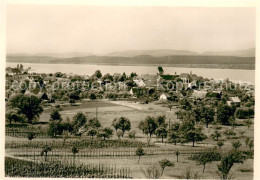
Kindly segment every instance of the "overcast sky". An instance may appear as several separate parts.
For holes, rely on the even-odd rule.
[[[255,9],[251,8],[200,8],[194,7],[190,8],[176,7],[119,7],[83,6],[49,5],[7,5],[7,28],[6,47],[8,53],[55,53],[78,52],[86,52],[99,54],[132,49],[163,49],[188,50],[200,52],[207,51],[217,51],[243,49],[255,47]]]

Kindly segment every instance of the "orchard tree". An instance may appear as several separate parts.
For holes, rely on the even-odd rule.
[[[234,136],[237,134],[233,131],[235,130],[230,129],[226,129],[228,130],[224,131],[224,133],[227,137],[229,139],[232,137],[230,136]]]
[[[79,151],[78,147],[74,144],[72,148],[72,151],[74,159],[74,163],[75,165],[75,161],[76,155]]]
[[[113,134],[113,130],[111,128],[107,127],[99,129],[98,133],[98,137],[104,138],[102,139],[105,140],[106,140],[107,137],[107,139],[110,138]]]
[[[61,122],[57,121],[51,121],[53,122],[49,122],[49,127],[47,132],[49,136],[54,137],[52,138],[56,138],[58,135],[62,135],[63,131],[63,126]]]
[[[248,119],[247,119],[245,120],[244,121],[245,124],[248,128],[249,129],[253,123],[252,120]]]
[[[219,140],[217,143],[217,145],[219,148],[220,150],[221,148],[224,144],[223,140]]]
[[[235,112],[234,108],[233,108],[229,106],[224,104],[220,104],[217,108],[217,120],[223,125],[229,125],[229,118],[232,116],[234,116],[234,112]]]
[[[189,121],[185,121],[180,127],[179,131],[181,135],[182,142],[186,143],[188,142],[192,142],[192,147],[194,147],[196,141],[197,142],[202,141],[206,139],[207,137],[206,135],[202,133],[202,128],[198,127],[195,126],[193,122]]]
[[[50,115],[51,116],[50,121],[62,121],[62,118],[58,110],[56,109],[54,109]]]
[[[28,140],[30,141],[34,139],[34,137],[35,139],[37,134],[34,132],[29,132],[27,135]]]
[[[156,136],[161,138],[161,142],[163,143],[163,139],[166,138],[167,138],[167,132],[168,134],[167,127],[168,126],[162,125],[160,126],[156,129],[155,134],[158,135]]]
[[[43,108],[41,106],[41,98],[40,100],[37,96],[31,95],[18,94],[10,99],[10,103],[9,104],[11,108],[17,108],[21,111],[19,112],[23,114],[27,117],[28,123],[33,123],[34,120],[43,112]]]
[[[80,112],[78,112],[73,118],[73,123],[72,121],[73,129],[73,133],[77,135],[81,135],[82,134],[81,130],[84,126],[86,124],[87,120],[86,116],[82,113]]]
[[[142,123],[142,121],[140,122],[142,126],[141,127],[144,133],[147,135],[149,134],[150,137],[154,134],[158,126],[156,122],[154,117],[149,116],[148,115]],[[140,125],[139,123],[139,127],[140,129]]]
[[[90,119],[88,119],[86,123],[87,128],[92,128],[97,129],[101,127],[101,124],[98,119],[94,118]]]
[[[246,147],[249,145],[250,139],[248,136],[245,141]]]
[[[140,146],[139,146],[136,151],[136,155],[138,156],[138,165],[140,161],[140,157],[144,155],[145,155],[144,149]]]
[[[251,148],[252,149],[254,145],[254,142],[255,141],[251,140],[248,145],[250,149],[251,152]]]
[[[136,131],[130,131],[128,134],[129,138],[131,139],[135,139]]]
[[[202,121],[205,123],[207,129],[209,124],[210,123],[214,121],[214,117],[215,113],[214,108],[210,106],[203,106],[201,112]]]
[[[221,159],[221,153],[220,153],[215,150],[211,150],[209,151],[199,153],[201,154],[193,155],[193,156],[188,159],[190,159],[195,161],[197,165],[203,165],[203,174],[205,170],[205,168],[207,163],[209,163],[213,161],[220,161]]]
[[[44,145],[41,152],[41,156],[44,156],[45,157],[45,161],[47,161],[47,156],[49,151],[50,152],[52,150],[52,146],[46,145]]]
[[[6,116],[6,121],[10,123],[8,124],[11,125],[13,121],[16,122],[25,122],[26,118],[25,115],[19,113],[21,112],[18,111],[21,111],[17,108],[9,110],[8,110],[5,116]]]
[[[162,159],[164,160],[159,161],[159,163],[162,169],[162,175],[163,173],[165,168],[168,167],[173,167],[176,165],[174,163],[166,159]]]
[[[236,120],[234,116],[230,116],[228,120],[230,125],[231,125],[233,130],[235,129],[236,124]]]
[[[232,147],[237,150],[241,145],[242,145],[240,141],[235,141],[233,142],[232,143]]]
[[[119,140],[120,140],[120,139],[123,135],[123,131],[122,130],[118,130],[116,133],[117,136]]]
[[[118,118],[114,118],[113,122],[112,120],[112,125],[116,131],[116,133],[119,128],[120,127],[119,120]]]
[[[218,131],[216,131],[212,134],[211,135],[212,139],[218,141],[221,136],[221,133]]]
[[[91,136],[91,139],[93,143],[93,141],[94,135],[95,137],[98,133],[98,130],[95,128],[91,127],[90,129],[89,127],[86,133],[87,136]]]
[[[122,138],[124,135],[125,131],[130,131],[131,129],[131,124],[129,119],[125,117],[120,117],[118,121],[119,125],[119,129],[122,130],[123,134],[122,132]]]
[[[246,159],[245,156],[239,151],[233,151],[235,150],[231,151],[226,155],[222,158],[220,164],[217,164],[218,171],[217,172],[220,178],[223,179],[230,179],[229,174],[230,171],[232,167],[235,163],[244,163],[242,162]]]

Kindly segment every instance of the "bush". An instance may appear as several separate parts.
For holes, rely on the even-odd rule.
[[[241,119],[245,119],[249,118],[254,117],[254,109],[248,108],[238,108],[235,113],[235,117]]]

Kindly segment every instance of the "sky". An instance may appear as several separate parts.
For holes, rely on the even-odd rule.
[[[134,7],[112,6],[57,5],[11,5],[7,5],[6,26],[6,43],[7,53],[57,53],[80,52],[99,54],[103,54],[117,51],[151,49],[163,49],[186,50],[199,52],[210,51],[228,51],[251,48],[255,48],[255,9],[247,7],[210,7]]]

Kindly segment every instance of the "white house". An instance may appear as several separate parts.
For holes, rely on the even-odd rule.
[[[137,85],[139,87],[145,87],[146,84],[145,83],[143,79],[136,79],[138,80],[133,80]]]
[[[232,106],[230,105],[234,104],[238,106],[240,106],[241,100],[237,97],[230,97],[230,99],[231,100],[227,101],[227,105]]]
[[[170,100],[171,98],[171,96],[167,93],[162,93],[159,98],[159,100]]]

